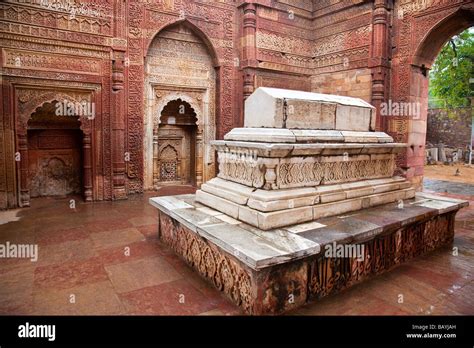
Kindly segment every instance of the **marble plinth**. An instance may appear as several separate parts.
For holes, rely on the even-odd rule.
[[[218,178],[212,179],[201,186],[201,190],[196,191],[196,200],[229,216],[263,230],[268,230],[293,224],[306,222],[321,218],[345,213],[414,197],[415,191],[410,182],[400,177],[383,179],[367,180],[341,184],[279,190],[269,190],[257,189]]]
[[[361,131],[375,131],[375,108],[361,99],[343,96],[332,95],[264,87],[259,87],[245,100],[245,115],[244,126],[254,128],[278,128],[301,129],[338,130]]]
[[[197,202],[194,195],[150,198],[150,203],[159,210],[159,237],[203,277],[228,296],[230,300],[250,314],[280,314],[343,289],[388,270],[417,256],[451,243],[454,235],[454,218],[457,211],[468,203],[464,201],[420,193],[416,193],[416,197],[396,203],[392,203],[304,223],[264,231]],[[327,254],[328,247],[337,245],[350,246],[363,246],[363,257],[343,257]]]

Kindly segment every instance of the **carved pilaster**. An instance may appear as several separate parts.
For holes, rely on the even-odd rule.
[[[198,132],[196,135],[196,187],[200,187],[203,182],[203,136],[202,132]]]
[[[91,135],[88,133],[84,133],[83,140],[83,166],[84,194],[84,198],[87,203],[93,200],[92,193],[92,160],[91,143],[92,143],[91,139]]]
[[[27,136],[26,132],[24,133],[18,134],[18,143],[19,161],[17,161],[19,167],[20,179],[20,207],[30,207],[30,197],[28,181],[28,143]]]
[[[153,130],[153,185],[154,189],[157,189],[159,184],[160,174],[159,168],[160,168],[159,158],[159,154],[158,133],[158,126],[155,126]]]
[[[372,33],[371,56],[368,67],[372,69],[372,89],[371,96],[372,104],[377,108],[376,127],[377,130],[385,130],[386,126],[386,120],[381,118],[380,111],[381,103],[387,100],[388,94],[390,64],[389,63],[389,47],[390,43],[389,38],[389,9],[387,0],[375,0],[374,5],[372,21],[373,27]]]
[[[243,8],[243,50],[242,54],[243,60],[242,64],[244,68],[245,67],[250,66],[255,67],[257,66],[256,55],[256,8],[255,4],[251,3],[246,3]]]
[[[256,6],[252,3],[246,3],[243,7],[243,49],[242,53],[243,83],[243,96],[244,100],[254,92],[254,82],[255,74],[253,70],[247,67],[257,67],[258,65],[256,57]]]
[[[124,55],[124,51],[115,51],[112,67],[112,88],[113,92],[111,95],[112,103],[112,131],[113,153],[113,199],[127,199],[125,184],[125,147],[124,143],[125,135],[124,110],[125,110],[124,101]]]

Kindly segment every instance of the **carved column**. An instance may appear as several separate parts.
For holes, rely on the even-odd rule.
[[[243,93],[244,101],[254,90],[254,80],[255,74],[253,68],[257,67],[256,50],[256,7],[254,3],[245,3],[243,6],[243,23],[242,54],[243,83]]]
[[[113,56],[114,58],[112,64],[112,92],[111,96],[112,114],[112,145],[113,167],[113,199],[127,199],[125,184],[125,148],[124,144],[125,136],[124,109],[125,111],[124,82],[124,51],[114,51]]]
[[[196,153],[195,157],[196,157],[195,163],[196,169],[196,187],[200,187],[203,182],[203,135],[202,131],[198,131],[196,135],[196,150],[195,148]]]
[[[159,151],[158,134],[158,126],[154,126],[153,131],[153,188],[156,189],[158,188],[160,175]]]
[[[18,134],[18,151],[20,156],[17,164],[19,168],[18,172],[20,173],[20,207],[30,207],[30,195],[28,181],[28,144],[27,135],[26,131]]]
[[[376,108],[377,115],[376,120],[376,130],[386,130],[386,120],[380,116],[380,108],[382,103],[387,101],[388,93],[390,65],[389,61],[390,53],[389,26],[389,10],[387,0],[375,0],[374,4],[372,24],[373,24],[371,50],[371,57],[369,61],[369,67],[372,71],[372,103]]]
[[[92,167],[91,134],[89,133],[84,133],[83,138],[83,170],[84,192],[84,198],[86,202],[90,202],[93,200],[92,193]]]

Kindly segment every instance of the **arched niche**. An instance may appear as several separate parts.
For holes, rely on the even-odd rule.
[[[153,148],[153,173],[154,187],[157,188],[164,185],[196,185],[202,181],[202,168],[199,163],[202,163],[202,141],[198,141],[198,137],[199,131],[197,126],[198,122],[196,111],[190,103],[180,98],[170,100],[161,108],[154,137]]]
[[[29,174],[29,162],[28,131],[29,125],[32,121],[32,116],[48,106],[59,103],[70,103],[76,105],[84,102],[89,103],[94,103],[93,91],[62,91],[43,89],[34,89],[19,89],[17,96],[17,105],[16,130],[15,134],[16,142],[16,150],[15,157],[17,165],[17,175],[19,186],[19,207],[25,207],[30,206],[30,192],[31,184]],[[92,132],[94,120],[96,115],[91,116],[85,115],[77,118],[77,125],[82,133],[82,193],[84,200],[89,202],[93,200],[93,156],[92,154],[93,142]]]
[[[156,155],[156,148],[160,142],[159,131],[162,113],[167,104],[174,100],[180,100],[189,104],[194,109],[196,116],[196,176],[195,185],[198,186],[215,175],[215,163],[214,152],[209,143],[216,138],[216,79],[218,66],[216,53],[209,40],[201,30],[189,21],[182,20],[160,29],[149,44],[147,54],[145,58],[145,108],[144,139],[145,189],[155,189],[160,186],[160,180],[157,180]]]

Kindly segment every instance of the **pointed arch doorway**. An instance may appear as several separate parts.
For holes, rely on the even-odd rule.
[[[216,139],[216,77],[218,73],[216,54],[210,42],[194,24],[184,20],[170,25],[159,31],[150,43],[145,61],[145,89],[147,97],[145,110],[144,163],[145,172],[144,185],[145,189],[156,189],[165,185],[192,185],[197,187],[215,175],[215,155],[210,145],[210,141]],[[184,113],[180,113],[180,107]]]

